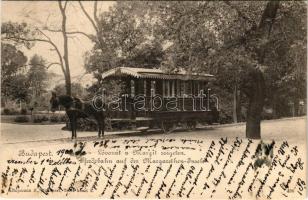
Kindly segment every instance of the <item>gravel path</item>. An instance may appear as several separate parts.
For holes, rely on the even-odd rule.
[[[70,142],[70,132],[61,130],[64,125],[63,124],[53,125],[21,125],[5,123],[1,123],[1,139],[2,143],[10,144],[21,143],[35,143],[35,145],[46,145],[47,143]],[[105,138],[123,137],[154,138],[184,138],[207,139],[209,140],[223,137],[236,138],[234,137],[245,138],[245,124],[241,123],[240,124],[222,125],[207,127],[193,131],[185,131],[181,130],[166,134],[162,134],[161,132],[157,131],[144,134],[130,131],[124,132],[105,132]],[[287,140],[290,142],[301,143],[306,143],[306,117],[302,117],[298,118],[294,118],[263,121],[261,127],[263,140],[274,140],[278,141]],[[96,140],[97,132],[77,132],[79,140]]]

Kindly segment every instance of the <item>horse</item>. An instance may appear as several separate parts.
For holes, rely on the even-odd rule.
[[[67,95],[61,95],[57,96],[56,92],[52,92],[52,96],[50,100],[51,111],[54,112],[60,107],[58,106],[63,106],[69,119],[71,126],[72,135],[72,139],[76,138],[77,136],[76,129],[77,131],[77,119],[80,118],[94,118],[98,126],[98,137],[100,137],[104,135],[104,114],[103,110],[99,110],[94,107],[91,103],[87,102],[83,102],[81,99]]]

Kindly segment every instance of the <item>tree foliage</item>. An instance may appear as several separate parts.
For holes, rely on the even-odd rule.
[[[11,44],[2,43],[1,46],[1,96],[4,98],[22,99],[26,99],[27,95],[28,87],[26,79],[26,77],[22,74],[25,69],[26,61],[27,63],[27,58],[24,54],[24,53],[19,50],[14,46]]]
[[[7,22],[3,22],[1,25],[1,39],[7,42],[10,42],[14,44],[14,46],[18,46],[23,45],[28,48],[30,48],[34,45],[32,41],[26,40],[18,40],[17,38],[29,39],[30,38],[34,37],[37,33],[37,31],[30,28],[28,24],[24,22],[20,23],[18,23],[9,21]]]
[[[47,73],[46,62],[42,57],[35,54],[30,60],[29,63],[30,67],[27,73],[29,83],[31,88],[31,92],[34,98],[39,96],[44,92],[46,92],[47,82]]]
[[[25,103],[31,103],[36,102],[36,106],[46,107],[47,102],[45,96],[47,85],[47,69],[48,67],[46,61],[41,57],[35,54],[28,63],[28,59],[20,49],[24,46],[30,49],[34,44],[31,38],[36,35],[35,30],[31,29],[26,23],[3,22],[2,25],[2,36],[1,61],[1,90],[3,105],[4,107],[8,100],[17,101],[21,101]]]
[[[247,107],[248,100],[244,93],[245,82],[249,69],[256,67],[263,72],[266,87],[265,96],[266,107],[272,107],[276,113],[276,117],[287,115],[285,106],[292,102],[297,102],[305,98],[306,78],[306,11],[305,2],[283,2],[271,3],[264,1],[246,1],[236,2],[230,1],[164,2],[143,1],[139,2],[118,2],[107,12],[101,14],[99,20],[100,36],[104,49],[99,48],[97,43],[93,49],[86,57],[86,68],[88,72],[95,74],[98,79],[103,71],[115,67],[121,66],[160,67],[168,71],[174,71],[183,68],[190,72],[211,73],[216,76],[215,91],[221,96],[222,108],[227,115],[231,115],[232,111],[230,102],[234,94],[238,95],[237,99],[243,107]]]
[[[115,67],[123,66],[152,68],[159,67],[163,56],[163,48],[161,43],[153,35],[153,33],[145,26],[148,26],[146,17],[140,17],[140,13],[136,13],[136,8],[132,5],[135,2],[118,2],[115,6],[111,8],[109,12],[102,13],[99,17],[98,22],[99,35],[97,35],[98,39],[91,52],[87,52],[85,60],[85,67],[88,73],[93,73],[98,78],[102,72]]]
[[[82,98],[86,96],[87,93],[86,92],[85,88],[79,83],[72,83],[72,96],[79,97],[77,98]],[[66,91],[65,84],[59,84],[58,86],[57,84],[53,90],[56,92],[57,95],[65,95],[66,93]]]
[[[23,45],[28,48],[31,48],[37,42],[41,42],[47,44],[51,47],[51,50],[55,52],[59,60],[50,64],[50,66],[55,64],[61,67],[64,77],[66,84],[66,90],[68,95],[72,94],[71,93],[71,85],[70,64],[68,54],[69,54],[68,35],[73,33],[67,31],[67,18],[66,13],[67,11],[68,1],[62,3],[62,1],[58,1],[58,4],[61,15],[61,23],[59,30],[53,30],[46,26],[46,24],[41,27],[36,26],[32,27],[25,23],[16,23],[11,21],[2,23],[1,38],[2,40],[7,42],[12,43],[16,46]],[[58,32],[62,33],[63,39],[63,54],[60,49],[52,39],[44,31],[54,32]]]

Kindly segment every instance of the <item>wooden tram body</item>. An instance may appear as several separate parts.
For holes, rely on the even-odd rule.
[[[119,67],[110,70],[102,74],[102,78],[104,82],[116,81],[120,82],[123,86],[116,101],[106,102],[108,107],[106,127],[110,129],[127,125],[134,127],[147,127],[152,128],[157,127],[162,129],[166,132],[179,125],[193,129],[198,122],[212,124],[210,123],[218,122],[219,114],[218,98],[214,95],[209,87],[209,82],[214,80],[213,75],[207,74],[188,74],[184,72],[172,73],[165,73],[159,69],[135,68],[123,67]],[[105,97],[107,92],[103,92]]]

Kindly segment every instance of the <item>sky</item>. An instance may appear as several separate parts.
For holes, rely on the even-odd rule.
[[[58,29],[61,25],[61,15],[57,1],[1,1],[1,18],[2,22],[12,21],[13,22],[25,22],[34,27],[41,27],[45,25],[51,28]],[[71,75],[73,81],[78,81],[77,77],[84,75],[85,71],[84,66],[84,54],[92,48],[93,44],[89,39],[81,35],[76,35],[69,39],[69,56]],[[67,31],[82,31],[88,33],[94,34],[94,30],[91,24],[80,8],[78,1],[68,2],[67,11]],[[49,63],[58,62],[58,58],[55,52],[50,50],[51,48],[50,44],[37,42],[34,47],[29,50],[25,48],[21,49],[29,59],[34,53],[43,56]],[[57,33],[45,31],[43,32],[49,36],[62,52],[63,41],[61,33]],[[98,2],[98,13],[106,12],[114,3],[110,1]],[[82,2],[85,8],[89,13],[92,18],[93,14],[93,2],[89,1]],[[63,75],[60,66],[54,65],[48,71]]]

